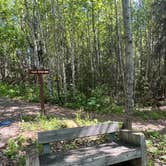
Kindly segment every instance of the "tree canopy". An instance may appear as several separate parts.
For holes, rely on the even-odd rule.
[[[123,15],[122,2],[115,0],[49,0],[35,0],[31,1],[23,0],[1,0],[0,5],[0,60],[1,58],[0,78],[5,82],[16,84],[22,83],[25,84],[30,81],[32,84],[35,80],[28,77],[24,70],[37,67],[50,69],[50,75],[46,79],[48,87],[48,91],[51,98],[56,95],[59,101],[63,102],[78,99],[78,95],[82,94],[86,96],[90,95],[97,88],[101,88],[106,89],[104,93],[117,98],[119,103],[124,101],[126,74],[128,64],[125,52],[125,37],[123,23]],[[166,35],[165,31],[166,23],[166,14],[165,10],[166,4],[166,0],[138,0],[130,2],[131,10],[131,22],[133,35],[134,65],[135,63],[134,74],[134,98],[136,102],[144,102],[155,96],[161,96],[165,95],[166,57],[165,51]]]

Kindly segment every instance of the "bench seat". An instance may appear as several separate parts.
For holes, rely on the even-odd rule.
[[[91,147],[82,148],[75,150],[71,150],[65,153],[48,154],[44,154],[39,157],[40,163],[41,166],[106,166],[126,161],[134,159],[141,158],[141,148],[132,146],[124,145],[113,142],[111,143],[107,143]]]
[[[107,166],[122,163],[122,164],[126,161],[134,166],[147,166],[146,147],[146,142],[144,134],[136,131],[136,132],[129,130],[120,129],[121,127],[118,122],[108,122],[106,123],[101,123],[90,126],[86,126],[73,128],[68,128],[56,130],[40,132],[38,134],[38,144],[42,144],[43,150],[41,155],[38,155],[36,148],[31,148],[27,151],[26,166]],[[51,149],[50,144],[55,142],[73,140],[78,138],[82,138],[94,136],[102,135],[107,133],[109,143],[77,149],[78,150],[71,150],[67,152],[60,152],[52,153]],[[116,143],[116,141],[120,141]]]

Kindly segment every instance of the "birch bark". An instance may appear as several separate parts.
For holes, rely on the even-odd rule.
[[[134,81],[134,63],[133,54],[132,37],[131,20],[130,2],[129,0],[122,0],[123,8],[124,25],[125,41],[125,45],[126,63],[126,114],[128,115],[132,113],[134,105],[133,93],[134,93],[133,89]],[[132,127],[131,119],[127,116],[127,118],[125,122],[125,128],[131,129]]]
[[[72,88],[73,98],[75,98],[75,14],[73,4],[74,6],[74,2],[72,0],[72,44],[71,42],[72,46]]]

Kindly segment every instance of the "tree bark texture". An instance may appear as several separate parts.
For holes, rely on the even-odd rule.
[[[125,42],[125,46],[126,64],[126,83],[126,111],[127,115],[131,114],[133,110],[134,104],[133,94],[134,94],[133,88],[134,84],[134,63],[133,54],[132,37],[131,20],[130,2],[129,0],[122,0],[123,6],[123,10],[124,24]],[[127,125],[128,128],[131,128],[131,120],[126,120],[127,123],[130,122],[130,125]]]

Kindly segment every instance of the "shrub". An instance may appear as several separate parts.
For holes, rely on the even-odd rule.
[[[4,151],[4,154],[7,156],[12,157],[12,158],[16,156],[16,154],[18,154],[21,149],[22,151],[23,147],[23,143],[25,142],[25,138],[24,137],[20,135],[21,136],[16,137],[18,138],[12,139],[12,138],[8,140],[7,147]]]
[[[166,112],[162,111],[142,111],[136,110],[138,111],[134,111],[134,116],[136,116],[144,119],[145,120],[151,120],[149,119],[153,120],[164,119],[166,118]]]

